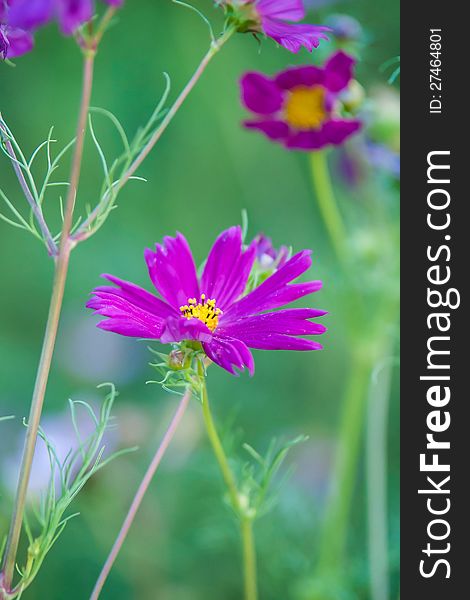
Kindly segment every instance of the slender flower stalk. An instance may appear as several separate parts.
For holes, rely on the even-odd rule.
[[[365,411],[371,372],[376,359],[357,345],[352,355],[342,403],[341,423],[338,438],[338,448],[334,471],[335,483],[335,491],[328,508],[324,523],[317,570],[317,577],[337,575],[340,566],[346,542],[348,522],[359,458],[361,439],[364,427]],[[347,234],[335,196],[329,171],[326,150],[319,150],[310,153],[310,160],[312,179],[320,212],[337,258],[345,273],[348,274]],[[355,320],[362,321],[361,299],[352,286],[350,301],[354,308],[353,312]],[[355,332],[357,325],[354,321],[350,326],[350,335],[356,336]]]
[[[231,469],[213,419],[210,407],[204,373],[201,364],[200,375],[202,388],[202,392],[201,396],[204,420],[208,436],[226,486],[232,507],[237,516],[240,528],[242,543],[245,600],[258,600],[257,584],[256,553],[253,531],[253,518],[246,514],[240,498],[235,478]]]
[[[312,178],[316,193],[316,197],[322,217],[338,259],[344,267],[347,260],[347,251],[345,245],[345,241],[347,238],[345,227],[342,220],[341,214],[337,205],[331,182],[328,166],[326,150],[319,150],[310,153],[310,159]]]
[[[244,582],[245,600],[257,600],[258,596],[257,577],[257,570],[256,555],[253,528],[253,520],[250,518],[245,518],[241,520],[241,529],[243,548],[244,574]]]
[[[102,18],[97,30],[94,36],[94,47],[96,48],[99,44],[103,36],[115,15],[117,10],[116,6],[109,6]]]
[[[316,574],[319,579],[333,577],[337,577],[340,572],[348,535],[348,521],[352,504],[360,454],[361,442],[365,427],[366,409],[371,377],[375,364],[385,352],[381,339],[384,323],[395,322],[396,316],[393,301],[386,302],[385,306],[379,307],[375,324],[371,328],[368,336],[362,339],[362,343],[357,343],[362,336],[361,331],[371,319],[371,315],[365,313],[360,291],[352,284],[349,289],[349,300],[352,318],[348,319],[349,323],[349,335],[356,341],[355,349],[352,355],[348,375],[346,379],[338,441],[338,451],[334,470],[335,490],[327,509],[320,547],[320,553]],[[312,179],[320,212],[337,258],[344,271],[345,276],[349,277],[351,260],[350,262],[346,243],[347,233],[335,196],[329,172],[326,150],[319,150],[310,153],[310,160]]]
[[[8,597],[8,593],[11,589],[26,500],[27,491],[43,405],[59,323],[65,286],[68,270],[71,247],[69,238],[72,225],[74,205],[80,176],[87,116],[89,108],[93,77],[94,51],[90,50],[85,53],[84,61],[82,95],[78,118],[76,144],[71,170],[70,180],[58,253],[55,265],[55,272],[48,317],[32,400],[16,495],[9,533],[6,544],[0,580],[0,593]]]
[[[55,256],[57,252],[57,247],[51,234],[43,215],[41,207],[35,200],[27,183],[20,165],[17,160],[16,154],[1,120],[0,121],[0,137],[3,141],[7,152],[12,160],[12,166],[28,203],[33,213],[47,246],[48,251],[51,256]]]
[[[207,387],[204,374],[200,374],[202,387],[202,392],[201,396],[204,421],[208,437],[225,483],[233,510],[239,515],[241,508],[240,501],[236,482],[224,450],[213,419],[208,398]]]
[[[318,573],[327,575],[336,574],[340,566],[346,541],[349,514],[357,471],[368,391],[371,373],[376,357],[358,348],[353,354],[343,402],[341,422],[339,434],[339,444],[334,472],[336,476],[336,488],[335,493],[328,506],[320,549],[320,555],[318,565]]]
[[[160,463],[176,431],[187,408],[192,393],[190,387],[188,387],[181,400],[170,424],[141,482],[132,502],[122,526],[100,574],[89,600],[98,600],[101,592],[114,563],[125,540],[145,495]]]
[[[236,31],[232,28],[228,28],[218,39],[213,41],[208,51],[204,56],[190,79],[166,114],[161,123],[142,150],[129,167],[113,189],[113,194],[118,194],[124,186],[135,173],[149,154],[177,113],[189,94],[198,82],[204,72],[213,58]],[[71,237],[74,242],[82,241],[88,238],[92,233],[89,229],[109,199],[108,194],[105,194],[101,200]]]

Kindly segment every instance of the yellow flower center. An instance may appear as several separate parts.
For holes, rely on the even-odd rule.
[[[188,319],[196,318],[206,325],[211,331],[215,330],[218,324],[219,317],[222,313],[221,309],[216,307],[216,299],[206,299],[206,294],[201,294],[199,303],[196,298],[188,298],[188,304],[180,307],[180,310],[184,318]]]
[[[304,86],[299,86],[292,89],[285,106],[285,115],[289,124],[298,129],[316,129],[322,124],[326,117],[325,102],[325,91],[323,87],[319,86],[308,87]]]

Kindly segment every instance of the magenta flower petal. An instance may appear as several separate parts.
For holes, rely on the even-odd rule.
[[[336,119],[332,119],[324,124],[320,130],[307,130],[301,131],[289,130],[287,126],[283,128],[279,125],[272,127],[271,122],[261,121],[244,122],[245,127],[260,130],[269,138],[275,140],[281,140],[287,148],[291,149],[308,150],[317,150],[322,148],[327,145],[341,145],[349,137],[359,131],[362,126],[362,122],[358,120]]]
[[[212,339],[212,334],[206,325],[196,318],[192,319],[187,319],[179,317],[171,317],[166,321],[166,325],[161,337],[160,341],[165,344],[168,343],[176,343],[185,340],[192,340],[202,342],[210,342]]]
[[[4,32],[3,27],[4,26],[0,25],[0,56],[1,60],[6,58],[9,46],[9,43]]]
[[[10,6],[8,13],[8,24],[13,27],[29,31],[32,31],[54,19],[58,20],[61,31],[66,35],[72,35],[76,30],[80,26],[92,18],[94,10],[94,0],[12,0],[8,3]],[[123,0],[103,0],[110,6],[118,7],[123,4]]]
[[[301,21],[305,16],[305,9],[303,4],[303,0],[258,0],[256,4],[256,8],[259,13],[260,14],[266,17],[290,21]]]
[[[362,126],[361,120],[354,120],[337,119],[326,122],[324,126],[323,131],[329,142],[334,145],[340,145],[349,137],[358,131],[359,131]]]
[[[248,72],[240,80],[242,102],[248,109],[255,113],[262,115],[270,115],[280,110],[283,104],[283,96],[277,85],[269,78],[259,73],[253,72]]]
[[[92,309],[98,314],[108,319],[99,323],[99,327],[122,334],[123,322],[127,322],[130,328],[125,331],[134,331],[134,333],[126,333],[126,335],[159,339],[163,332],[166,324],[166,319],[164,315],[158,313],[158,309],[151,308],[148,310],[143,308],[127,298],[117,295],[115,288],[105,287],[94,289],[94,295],[88,302],[86,306]]]
[[[219,308],[223,309],[239,297],[244,290],[256,256],[256,246],[253,242],[245,252],[242,246],[242,232],[240,227],[232,227],[219,235],[210,252],[201,277],[201,291],[206,297],[215,299]]]
[[[310,282],[310,284],[297,284],[300,288],[288,284],[307,270],[311,265],[310,251],[306,250],[295,255],[290,259],[279,269],[251,292],[236,302],[225,311],[220,320],[220,326],[225,325],[243,316],[253,315],[257,313],[279,307],[300,297],[305,288],[306,294],[321,288],[321,282]]]
[[[289,126],[285,122],[278,120],[255,120],[251,121],[246,121],[242,124],[248,129],[255,129],[260,131],[266,135],[269,139],[276,140],[284,140],[289,134]]]
[[[93,0],[56,0],[57,10],[57,16],[61,30],[66,35],[71,35],[80,26],[84,23],[90,20],[93,15]]]
[[[298,338],[286,335],[278,334],[258,334],[251,336],[245,336],[244,341],[247,346],[254,349],[269,350],[288,350],[305,351],[320,350],[324,347],[319,343],[308,339]]]
[[[356,62],[354,58],[342,51],[338,51],[332,55],[326,63],[324,68],[325,78],[324,84],[326,88],[335,93],[339,92],[346,88],[353,76],[353,72],[355,63]]]
[[[55,9],[55,0],[14,0],[10,5],[8,16],[8,22],[10,26],[25,30],[33,30],[45,24],[53,18]]]
[[[245,366],[252,376],[254,373],[254,360],[247,346],[240,340],[232,338],[214,336],[210,343],[204,343],[203,348],[208,357],[214,362],[232,374],[237,375],[235,368],[242,370]]]
[[[107,293],[126,300],[143,309],[163,318],[181,314],[176,309],[141,287],[129,282],[104,273],[103,277],[118,286],[117,288],[109,286],[100,286],[94,289],[94,293]]]
[[[325,132],[325,126],[319,130],[311,130],[292,132],[285,141],[285,146],[290,149],[312,150],[316,150],[328,145],[331,141],[329,137]]]
[[[108,318],[97,324],[99,328],[120,334],[135,337],[142,337],[154,339],[159,339],[165,327],[165,320],[159,317],[133,305],[129,302],[120,298],[102,296],[100,297],[96,296],[87,303],[87,307],[94,309],[96,313]]]
[[[149,249],[145,249],[145,259],[147,263],[150,277],[156,288],[169,304],[179,310],[180,306],[186,304],[189,298],[199,298],[200,293],[194,260],[188,244],[184,236],[178,233],[175,238],[165,236],[163,245],[157,244],[155,253]]]
[[[323,69],[312,65],[292,67],[280,72],[274,79],[278,87],[287,90],[289,90],[298,86],[304,86],[309,87],[315,85],[319,85],[323,84],[324,78],[324,73]]]
[[[87,307],[92,309],[98,314],[108,319],[98,324],[100,328],[124,335],[159,339],[165,328],[167,319],[171,316],[178,315],[177,311],[161,300],[140,287],[134,284],[106,274],[102,276],[119,287],[99,286],[93,290],[94,296],[87,302]]]
[[[147,338],[153,338],[158,339],[160,335],[153,335],[153,331],[146,326],[138,322],[132,320],[127,316],[119,318],[108,319],[98,323],[97,327],[103,330],[130,337]]]
[[[34,39],[31,33],[17,28],[7,27],[6,31],[8,42],[7,54],[9,58],[13,58],[21,56],[31,51],[34,45]]]
[[[268,18],[262,18],[262,28],[265,34],[273,39],[279,44],[288,50],[294,53],[298,53],[302,46],[311,51],[319,46],[321,39],[329,40],[325,33],[329,29],[321,26],[302,24],[292,24]]]
[[[272,334],[272,333],[295,336],[300,335],[318,335],[322,334],[326,331],[326,327],[321,324],[309,321],[309,319],[325,315],[327,311],[305,308],[305,309],[300,308],[296,309],[289,309],[242,318],[236,321],[220,326],[219,331],[242,340],[263,334]]]

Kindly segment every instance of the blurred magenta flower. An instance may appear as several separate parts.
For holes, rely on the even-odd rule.
[[[319,45],[321,39],[329,40],[325,33],[329,28],[316,25],[296,23],[305,17],[305,9],[302,0],[223,0],[218,3],[224,6],[231,22],[235,24],[240,32],[263,33],[291,52],[297,53],[303,45],[310,52]]]
[[[132,283],[107,274],[102,275],[118,287],[103,286],[93,289],[94,296],[86,305],[108,319],[97,324],[100,328],[127,336],[158,339],[163,343],[177,343],[187,341],[199,342],[207,357],[232,374],[236,374],[235,369],[247,368],[253,375],[254,361],[249,348],[272,350],[317,350],[323,348],[319,343],[298,336],[322,334],[326,329],[323,325],[312,322],[308,319],[324,315],[326,311],[309,308],[296,308],[272,311],[322,288],[322,282],[290,283],[311,266],[311,251],[305,250],[296,254],[255,289],[243,295],[256,257],[258,241],[254,240],[247,248],[243,248],[241,227],[233,227],[219,234],[209,254],[200,278],[197,274],[194,260],[189,246],[184,236],[178,233],[175,238],[165,236],[163,245],[157,244],[155,252],[146,248],[145,256],[150,278],[161,298]]]
[[[361,128],[361,120],[342,117],[339,113],[341,103],[338,96],[348,85],[352,78],[355,61],[352,57],[342,51],[338,51],[329,58],[322,68],[313,65],[288,68],[272,78],[257,72],[246,73],[241,80],[241,95],[243,104],[256,115],[256,119],[243,122],[246,128],[259,130],[272,140],[279,142],[289,149],[316,150],[328,145],[339,145]]]
[[[34,44],[33,36],[28,32],[20,28],[12,26],[10,22],[9,7],[11,3],[6,0],[0,0],[0,59],[13,58],[20,56],[30,51]]]
[[[34,30],[54,19],[58,21],[61,31],[66,35],[72,35],[77,28],[92,18],[94,10],[94,0],[9,0],[10,8],[9,22],[12,26],[21,28],[25,30]],[[102,0],[107,4],[111,6],[121,6],[124,0]]]

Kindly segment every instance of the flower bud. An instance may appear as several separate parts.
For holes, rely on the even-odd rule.
[[[349,84],[347,88],[340,94],[340,99],[344,107],[348,112],[352,114],[356,114],[363,104],[365,99],[365,92],[363,86],[353,79]]]
[[[178,349],[171,351],[168,357],[168,364],[169,368],[176,371],[185,369],[186,364],[187,354],[181,350]]]

